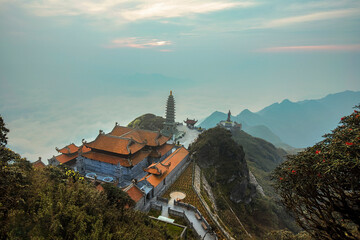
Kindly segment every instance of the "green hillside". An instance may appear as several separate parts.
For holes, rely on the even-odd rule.
[[[199,135],[199,138],[190,147],[193,158],[200,166],[213,189],[215,195],[216,203],[220,209],[227,208],[224,199],[234,211],[245,227],[245,229],[258,239],[264,239],[265,235],[274,230],[288,229],[296,233],[300,230],[296,225],[294,220],[287,214],[285,210],[277,201],[278,199],[271,185],[269,175],[270,171],[283,161],[286,152],[261,139],[252,137],[244,132],[238,130],[231,132],[220,127],[216,127],[208,130]],[[248,171],[248,167],[251,170],[260,184],[264,189],[266,196],[252,193],[253,187],[246,181],[240,182],[249,175],[244,172]],[[223,219],[224,222],[232,222],[231,227],[233,235],[238,239],[242,239],[243,235],[237,235],[235,229],[241,226],[235,226],[237,221],[234,219]],[[236,187],[244,195],[251,196],[251,200],[244,198],[233,198]],[[234,178],[239,180],[239,184],[233,185]]]
[[[128,124],[128,127],[137,128],[148,130],[156,131],[162,129],[165,119],[163,117],[157,116],[153,114],[148,113],[138,117]]]
[[[243,148],[234,141],[231,137],[231,133],[223,128],[219,127],[215,127],[204,132],[198,136],[197,141],[190,146],[190,153],[192,157],[204,171],[209,182],[213,186],[222,186],[222,193],[230,197],[233,201],[240,202],[250,202],[255,194],[256,192],[255,187],[249,183],[249,173]]]

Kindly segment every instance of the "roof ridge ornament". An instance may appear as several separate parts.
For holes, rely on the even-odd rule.
[[[85,144],[87,143],[84,138],[83,140],[82,138],[82,143]]]
[[[158,129],[156,139],[155,137],[155,142],[158,147],[160,144],[158,140],[160,137],[161,136],[160,129]]]
[[[169,168],[171,164],[171,162],[167,165],[166,165],[161,162],[159,162],[160,164],[161,165],[167,168]]]
[[[127,145],[127,147],[126,147],[129,153],[130,155],[131,153],[131,151],[129,147],[134,143],[135,143],[135,142],[132,137],[131,137]]]
[[[127,158],[127,160],[130,166],[133,166],[132,162],[130,158]],[[129,152],[130,152],[130,151],[129,150]]]

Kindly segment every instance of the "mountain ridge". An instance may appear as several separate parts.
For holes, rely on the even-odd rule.
[[[360,103],[360,91],[352,91],[348,90],[342,92],[329,94],[322,98],[318,99],[312,99],[293,102],[288,99],[271,104],[257,112],[253,112],[248,109],[244,110],[237,115],[231,117],[232,120],[243,124],[244,131],[250,133],[249,128],[252,128],[252,133],[257,132],[259,133],[255,136],[265,139],[278,146],[284,143],[291,146],[299,148],[310,146],[321,140],[321,136],[328,132],[337,125],[341,117],[351,112],[353,107]],[[227,114],[216,111],[216,119],[211,115],[198,125],[204,128],[212,128]],[[255,126],[264,126],[268,129],[263,135],[261,129]],[[281,139],[281,143],[278,142],[274,139]],[[267,136],[270,132],[272,137]]]

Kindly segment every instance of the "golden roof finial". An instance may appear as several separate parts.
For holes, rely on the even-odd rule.
[[[172,89],[170,92],[170,95],[172,95]]]

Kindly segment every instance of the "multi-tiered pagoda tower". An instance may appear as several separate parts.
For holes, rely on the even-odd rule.
[[[164,125],[164,127],[161,133],[166,136],[170,136],[175,134],[177,130],[176,131],[175,114],[175,101],[171,91],[170,90],[170,94],[167,100],[166,113],[166,119]]]

